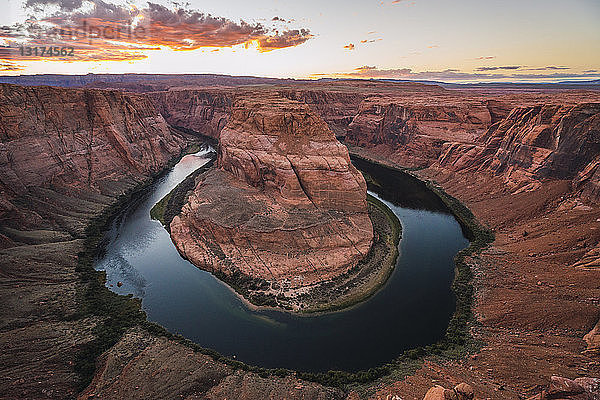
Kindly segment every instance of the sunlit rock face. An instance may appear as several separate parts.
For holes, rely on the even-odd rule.
[[[221,132],[218,168],[201,177],[179,216],[171,222],[171,233],[179,251],[200,268],[230,276],[242,275],[292,287],[302,287],[328,280],[346,272],[368,253],[373,240],[373,229],[367,212],[365,180],[351,164],[346,148],[337,141],[325,122],[313,113],[307,105],[272,95],[257,98],[243,97],[236,101],[229,122]]]
[[[185,144],[184,138],[172,129],[146,96],[107,90],[54,88],[45,86],[37,87],[25,87],[0,83],[0,160],[3,170],[0,186],[0,220],[14,227],[24,227],[65,225],[72,231],[83,230],[82,224],[73,222],[74,218],[56,217],[57,210],[65,206],[65,200],[53,200],[60,195],[77,196],[90,200],[89,192],[99,196],[116,196],[164,167],[171,158],[179,153]],[[81,208],[85,201],[66,207],[71,210]],[[15,201],[20,202],[21,206],[15,206]]]
[[[487,171],[504,177],[507,187],[514,192],[539,188],[543,179],[570,180],[575,188],[587,199],[593,201],[599,201],[599,180],[598,166],[600,162],[600,104],[596,103],[574,105],[543,105],[514,108],[507,117],[492,125],[476,144],[447,143],[437,163],[441,167],[459,170]]]
[[[450,142],[471,143],[491,124],[492,116],[489,106],[482,102],[467,102],[461,103],[455,98],[445,99],[442,94],[432,92],[432,98],[439,98],[438,102],[410,98],[379,96],[372,96],[361,103],[357,113],[348,127],[346,142],[364,148],[371,148],[390,156],[393,160],[404,166],[421,167],[428,166],[436,160],[441,153],[445,143]],[[503,110],[496,111],[494,107],[495,115]]]

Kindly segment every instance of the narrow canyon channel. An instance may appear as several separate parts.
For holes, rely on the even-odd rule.
[[[456,303],[450,286],[454,276],[454,255],[468,244],[459,224],[435,194],[418,181],[401,172],[397,172],[363,161],[355,160],[356,166],[370,177],[369,192],[384,202],[398,217],[402,225],[400,253],[393,273],[383,288],[365,302],[343,311],[320,315],[300,316],[278,311],[249,309],[231,289],[207,272],[201,270],[182,258],[171,241],[169,234],[160,223],[150,218],[150,209],[188,175],[209,161],[209,148],[194,154],[186,156],[143,195],[130,203],[114,220],[103,241],[104,248],[95,265],[97,270],[106,270],[108,287],[115,292],[140,298],[148,319],[205,347],[253,365],[309,371],[343,370],[352,371],[367,369],[392,360],[404,350],[432,343],[443,337]]]

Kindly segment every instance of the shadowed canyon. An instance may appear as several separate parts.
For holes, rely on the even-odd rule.
[[[0,200],[1,352],[0,398],[205,399],[481,399],[594,399],[600,394],[600,91],[599,87],[527,86],[447,87],[421,83],[339,80],[313,82],[211,75],[131,75],[39,76],[0,82]],[[423,221],[422,198],[402,189],[402,180],[419,189],[449,215],[470,243],[453,249],[452,300],[444,338],[406,350],[386,364],[358,371],[298,371],[254,365],[219,353],[148,320],[139,295],[93,266],[111,249],[106,234],[127,211],[147,202],[164,237],[186,260],[229,285],[246,306],[296,314],[336,310],[340,313],[384,291],[398,257],[398,247],[412,232],[395,232],[394,198]],[[148,204],[148,193],[178,165],[181,176]],[[200,165],[183,165],[191,153],[205,157]],[[386,330],[385,324],[363,330]]]

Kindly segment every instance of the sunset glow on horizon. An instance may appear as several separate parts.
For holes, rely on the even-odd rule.
[[[205,73],[290,78],[359,78],[429,80],[452,82],[548,82],[570,80],[593,80],[600,77],[600,1],[582,0],[566,2],[534,0],[525,2],[513,0],[500,2],[424,0],[327,1],[258,0],[251,2],[241,0],[219,1],[192,0],[185,5],[159,0],[152,2],[109,0],[5,0],[9,11],[0,16],[2,44],[0,51],[0,74],[5,75],[53,73],[59,74],[114,73]],[[58,47],[59,53],[49,55],[39,48]]]

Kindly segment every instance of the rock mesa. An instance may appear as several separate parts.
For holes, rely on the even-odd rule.
[[[352,165],[346,148],[338,142],[324,121],[313,113],[307,105],[276,96],[266,99],[239,98],[235,103],[229,122],[221,132],[218,167],[199,178],[195,189],[180,213],[170,224],[172,237],[181,253],[197,266],[232,280],[249,279],[264,288],[271,284],[272,290],[301,288],[329,280],[346,272],[368,253],[373,240],[373,228],[367,212],[366,184],[362,176]]]

